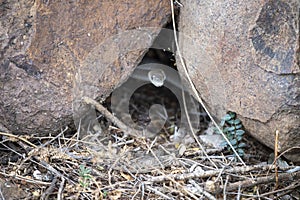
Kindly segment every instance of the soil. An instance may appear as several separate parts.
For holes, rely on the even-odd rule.
[[[285,180],[276,182],[274,167],[266,164],[272,151],[259,143],[249,136],[245,136],[243,140],[247,145],[246,154],[243,158],[245,165],[238,161],[232,153],[221,151],[204,145],[205,154],[197,143],[187,144],[172,143],[169,136],[173,134],[171,126],[176,124],[180,115],[176,101],[172,100],[172,94],[157,92],[150,85],[140,89],[134,94],[130,105],[133,118],[141,125],[146,125],[149,121],[146,110],[149,105],[145,99],[151,96],[153,100],[165,98],[165,104],[171,116],[178,116],[169,119],[164,128],[156,138],[152,139],[142,138],[124,137],[123,131],[99,114],[99,120],[102,130],[102,136],[78,139],[78,133],[64,130],[57,136],[39,137],[33,135],[15,136],[2,133],[2,139],[0,145],[1,170],[0,175],[0,199],[215,199],[231,198],[248,199],[298,199],[300,195],[299,177],[299,172],[292,173],[286,173],[286,169],[279,167],[279,180]],[[197,135],[202,134],[209,122],[206,118],[202,118],[202,126]],[[109,108],[111,98],[107,98],[105,105]],[[249,172],[246,167],[253,168]],[[293,163],[288,163],[291,167]]]

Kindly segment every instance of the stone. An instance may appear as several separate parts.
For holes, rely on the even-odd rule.
[[[83,81],[80,86],[85,87],[84,80],[94,85],[93,98],[106,98],[112,90],[123,82],[134,69],[150,46],[158,32],[157,28],[161,28],[170,19],[170,6],[168,1],[159,0],[139,1],[122,0],[116,1],[63,1],[59,2],[46,0],[30,1],[13,1],[3,1],[0,6],[0,39],[1,43],[0,60],[0,123],[10,131],[16,134],[30,134],[43,135],[54,134],[62,130],[66,126],[74,127],[72,106],[77,85],[79,80]],[[95,53],[104,53],[106,58],[111,56],[113,50],[121,49],[129,43],[121,41],[109,44],[111,39],[116,39],[115,35],[121,35],[125,32],[130,37],[130,31],[142,30],[142,27],[155,27],[152,32],[148,32],[139,39],[145,39],[143,49],[135,49],[118,56],[116,60],[103,68],[100,68],[102,76],[96,76],[98,68],[92,71],[92,66],[96,65],[102,55],[96,57]],[[103,43],[107,49],[96,49]],[[138,40],[135,35],[131,35],[133,39]],[[134,41],[131,45],[133,49]]]
[[[279,0],[261,1],[263,0],[243,1],[223,0],[219,1],[199,0],[183,0],[180,12],[179,31],[180,50],[190,76],[195,86],[211,113],[219,120],[228,111],[236,112],[248,132],[257,139],[269,147],[274,148],[275,132],[279,130],[279,149],[281,153],[290,148],[299,147],[286,153],[285,156],[295,162],[300,162],[300,104],[299,29],[299,18],[300,2],[296,0],[285,1]],[[184,76],[182,64],[178,62],[178,70]]]

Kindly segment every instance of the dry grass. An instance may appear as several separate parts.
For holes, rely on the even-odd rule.
[[[122,138],[122,131],[111,126],[109,130],[100,137],[93,140],[77,140],[77,133],[72,135],[63,131],[57,137],[17,137],[6,134],[1,143],[0,199],[226,199],[274,199],[299,198],[299,171],[288,173],[287,169],[279,169],[279,185],[275,190],[275,166],[266,164],[263,149],[256,149],[257,144],[252,144],[248,141],[249,149],[244,160],[248,166],[244,166],[233,156],[225,155],[220,151],[206,148],[206,152],[214,164],[210,162],[196,144],[188,146],[172,144],[162,135],[153,140],[132,137]]]

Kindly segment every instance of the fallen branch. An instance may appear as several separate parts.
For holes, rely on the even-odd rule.
[[[251,197],[251,199],[256,198],[260,198],[265,196],[272,195],[286,191],[289,192],[295,189],[295,188],[299,188],[300,184],[296,183],[293,183],[293,184],[281,189],[276,190],[261,194]],[[278,197],[277,194],[276,196]],[[250,200],[249,198],[248,200]]]
[[[127,134],[133,136],[137,137],[141,137],[141,135],[136,130],[129,127],[121,121],[111,113],[104,107],[101,104],[94,100],[88,97],[84,97],[82,98],[85,103],[93,106],[108,119],[114,124],[120,128],[123,131]]]
[[[252,187],[258,185],[263,184],[276,182],[277,176],[276,174],[274,174],[269,176],[256,178],[254,181],[250,180],[239,181],[234,183],[229,183],[226,188],[226,192],[237,190],[239,187],[244,188]],[[285,181],[287,180],[292,181],[299,180],[300,176],[300,172],[295,172],[297,173],[286,173],[278,174],[278,182],[279,181]],[[223,190],[223,186],[221,186],[214,192],[217,193],[221,193]]]
[[[147,179],[147,181],[145,181],[145,184],[151,184],[155,182],[162,182],[167,181],[171,179],[178,180],[185,180],[193,178],[205,178],[218,175],[221,172],[225,173],[223,174],[230,173],[236,173],[243,174],[252,171],[258,170],[265,171],[271,169],[269,168],[274,169],[274,166],[270,165],[256,165],[252,166],[246,166],[236,167],[229,169],[224,169],[226,170],[221,169],[204,171],[197,172],[197,171],[189,173],[181,174],[172,174],[157,176],[150,178]]]
[[[190,180],[189,182],[197,189],[197,193],[198,192],[205,196],[207,199],[212,200],[216,200],[216,198],[212,195],[206,191],[195,182],[196,181]]]
[[[46,182],[32,179],[32,178],[27,177],[19,175],[15,173],[12,173],[8,174],[0,171],[0,175],[7,177],[10,177],[14,179],[20,180],[27,183],[32,183],[38,185],[51,185],[51,183],[50,182]]]
[[[57,195],[57,200],[62,200],[63,198],[62,192],[63,192],[64,187],[65,183],[65,179],[62,177],[61,179],[63,180],[61,181],[59,189]]]
[[[20,135],[15,135],[10,133],[0,132],[0,135],[6,136],[11,138],[15,138],[10,140],[13,141],[20,140],[35,148],[37,147],[37,146],[30,142],[28,140],[24,138]]]
[[[160,196],[164,199],[170,199],[171,200],[172,198],[166,195],[154,188],[149,186],[148,187],[147,185],[146,190],[148,190]]]
[[[274,153],[274,159],[276,160],[275,164],[275,168],[276,180],[275,189],[277,189],[279,184],[278,173],[278,159],[277,161],[278,155],[278,148],[279,136],[279,132],[280,131],[276,130],[275,137]]]

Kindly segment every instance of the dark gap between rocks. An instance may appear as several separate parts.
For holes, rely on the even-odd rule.
[[[129,112],[131,116],[132,120],[140,126],[144,128],[150,123],[149,113],[149,108],[154,104],[159,104],[164,106],[167,112],[168,119],[167,120],[164,127],[161,131],[161,133],[167,133],[167,135],[173,134],[175,126],[179,128],[180,124],[181,112],[184,112],[184,110],[180,109],[180,105],[178,100],[174,93],[168,88],[164,86],[160,87],[155,87],[149,80],[149,84],[144,85],[135,90],[133,94],[130,98],[129,107]],[[176,50],[175,45],[172,27],[172,23],[168,23],[155,40],[152,47],[148,51],[145,55],[140,63],[137,68],[141,65],[152,63],[157,64],[161,64],[177,71],[175,55],[174,55]],[[202,107],[198,104],[199,109],[200,123],[199,131],[204,131],[208,127],[209,119]],[[105,100],[104,105],[112,112],[111,105],[111,95]]]

